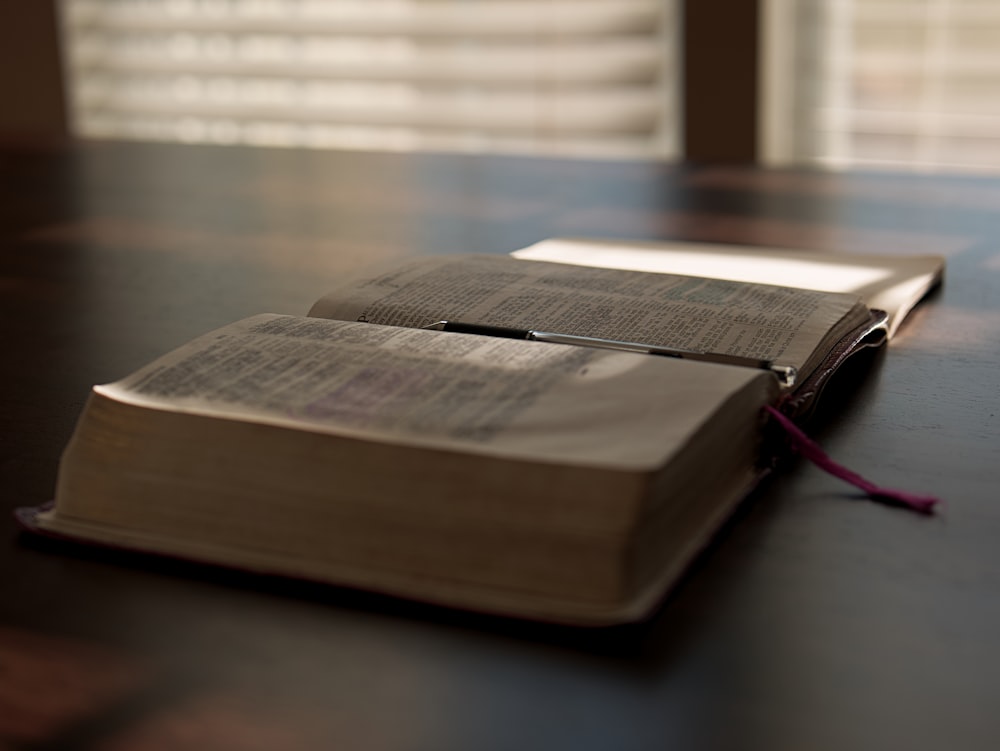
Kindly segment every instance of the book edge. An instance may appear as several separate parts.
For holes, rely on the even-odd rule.
[[[138,555],[148,560],[176,561],[216,570],[244,573],[252,576],[310,583],[334,589],[372,593],[398,600],[425,604],[461,611],[569,626],[592,627],[606,627],[635,622],[648,615],[649,607],[633,598],[618,607],[579,607],[565,601],[556,601],[551,598],[518,593],[512,596],[501,590],[486,590],[453,582],[435,582],[428,592],[407,585],[407,576],[376,573],[370,581],[351,581],[349,577],[325,577],[292,572],[275,558],[271,564],[257,564],[241,561],[224,561],[191,551],[181,552],[143,542],[137,538],[132,541],[106,539],[45,521],[44,516],[55,509],[55,501],[35,506],[19,507],[14,510],[14,517],[24,533],[63,543],[114,553]],[[550,607],[555,602],[567,603],[568,607]]]
[[[500,590],[485,590],[457,583],[434,584],[431,591],[416,591],[407,585],[405,576],[384,576],[381,581],[351,581],[298,574],[282,569],[281,565],[253,565],[240,562],[224,562],[194,553],[177,552],[145,546],[139,541],[132,542],[110,541],[47,523],[43,517],[55,509],[55,500],[39,505],[14,508],[13,515],[23,533],[92,549],[140,556],[149,560],[178,561],[217,570],[245,573],[253,576],[305,582],[336,589],[372,593],[397,600],[492,616],[583,628],[605,628],[641,622],[651,617],[681,581],[693,564],[711,545],[712,541],[735,511],[771,471],[763,468],[727,502],[721,504],[690,537],[690,541],[668,566],[644,588],[620,604],[603,607],[581,607],[578,602],[558,601],[551,598],[519,594],[512,595]]]

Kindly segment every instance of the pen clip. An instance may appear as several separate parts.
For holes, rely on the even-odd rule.
[[[466,323],[454,321],[442,320],[423,327],[425,329],[458,333],[483,335],[495,337],[517,339],[531,339],[533,331],[509,327]]]

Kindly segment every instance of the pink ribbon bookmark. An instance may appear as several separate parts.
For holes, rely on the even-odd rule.
[[[865,492],[872,499],[895,505],[899,505],[924,514],[934,514],[935,506],[941,502],[938,497],[914,494],[903,491],[879,487],[856,473],[831,459],[815,441],[810,438],[789,418],[770,405],[764,407],[782,428],[790,439],[792,449],[826,472],[851,484]]]

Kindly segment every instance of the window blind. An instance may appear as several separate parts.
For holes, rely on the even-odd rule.
[[[559,155],[668,157],[677,153],[675,0],[78,0],[64,0],[61,7],[72,127],[82,137],[362,149],[496,151]]]
[[[772,163],[806,162],[834,166],[877,166],[962,170],[1000,170],[1000,3],[989,0],[768,0],[765,10],[765,90],[767,94],[764,155]]]

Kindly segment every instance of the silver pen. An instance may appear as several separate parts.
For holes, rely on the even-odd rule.
[[[779,365],[769,360],[719,353],[667,347],[593,337],[525,329],[442,320],[422,327],[431,330],[529,340],[656,355],[684,359],[717,363],[773,371],[784,386],[791,387],[796,380],[797,371],[793,366]]]

